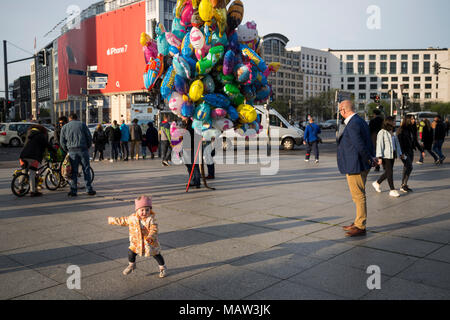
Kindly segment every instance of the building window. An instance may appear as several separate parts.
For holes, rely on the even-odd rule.
[[[370,80],[370,82],[378,82],[378,78],[376,77],[371,77]]]
[[[355,78],[353,77],[349,77],[348,80],[348,82],[352,82],[351,83],[355,82]]]
[[[377,90],[378,87],[377,84],[371,84],[370,86],[370,90]]]
[[[425,77],[425,81],[427,82],[432,81],[432,77]]]
[[[376,60],[376,55],[369,55],[369,60],[373,60],[371,61]]]
[[[408,72],[408,62],[401,62],[401,74],[407,74]]]
[[[385,54],[381,55],[380,56],[380,60],[384,61],[387,60],[387,55],[383,55]]]
[[[364,77],[359,77],[359,82],[366,82],[366,78]]]
[[[423,73],[426,74],[430,74],[430,63],[429,61],[425,61],[423,67],[424,68]]]
[[[413,54],[413,55],[412,59],[415,60],[419,60],[419,54]]]
[[[358,74],[362,75],[365,74],[365,66],[364,62],[359,62],[358,65]]]
[[[424,54],[424,60],[430,60],[430,54]]]
[[[403,54],[402,56],[401,54],[401,60],[408,60],[408,55],[407,54]]]
[[[413,96],[414,99],[418,99],[419,101],[420,97],[420,93],[414,93]]]
[[[374,75],[376,72],[376,63],[374,62],[370,62],[369,65],[369,74]]]
[[[398,89],[398,84],[391,84],[391,89]]]
[[[360,61],[364,61],[365,59],[365,55],[358,55],[358,60]]]
[[[359,86],[359,90],[366,90],[366,85],[364,84],[360,84]]]
[[[431,99],[432,95],[431,93],[425,93],[425,99]]]
[[[398,81],[398,77],[392,77],[391,80],[391,82],[397,82]]]
[[[355,89],[355,85],[351,84],[350,83],[347,87],[348,90],[354,90]]]
[[[413,62],[412,67],[412,73],[415,74],[419,74],[419,62]]]
[[[395,62],[390,62],[390,74],[396,74],[397,72],[397,63]]]
[[[410,78],[408,77],[403,77],[402,80],[404,82],[409,82],[410,80]]]
[[[346,68],[347,66],[347,74],[354,74],[354,67],[353,63],[347,63]]]
[[[359,93],[359,100],[365,100],[366,98],[366,93]]]
[[[420,82],[421,81],[421,77],[414,77],[414,82]]]
[[[381,78],[382,82],[388,82],[389,80],[389,78],[387,77],[383,77]]]
[[[409,89],[409,84],[403,84],[403,88],[405,89]]]
[[[381,62],[380,65],[380,73],[383,74],[387,74],[387,63],[385,62]]]
[[[432,84],[430,83],[426,83],[425,85],[425,89],[432,89]]]
[[[418,83],[414,84],[414,89],[420,89],[421,88],[421,84],[420,83],[416,84]]]
[[[347,55],[346,58],[348,61],[353,61],[354,56],[352,55]]]
[[[397,60],[397,55],[390,55],[390,60]]]

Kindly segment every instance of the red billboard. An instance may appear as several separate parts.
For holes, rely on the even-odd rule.
[[[59,38],[58,45],[59,80],[60,100],[66,100],[68,95],[80,95],[80,88],[86,88],[86,77],[69,74],[69,69],[86,71],[87,65],[98,67],[96,72],[108,74],[108,84],[105,89],[95,92],[108,93],[135,91],[144,88],[142,77],[145,67],[145,61],[142,47],[139,42],[140,34],[145,31],[145,1],[93,17],[82,21],[78,29],[71,30]]]

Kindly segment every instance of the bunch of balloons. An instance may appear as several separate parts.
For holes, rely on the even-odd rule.
[[[193,129],[207,139],[231,128],[243,136],[258,133],[262,130],[261,119],[253,105],[267,100],[272,90],[266,79],[270,72],[276,72],[280,65],[276,63],[267,66],[261,56],[261,43],[255,22],[242,23],[244,8],[242,1],[236,0],[229,6],[230,0],[178,0],[174,9],[174,20],[170,31],[166,30],[161,23],[155,28],[156,40],[151,39],[145,33],[141,35],[141,43],[145,48],[147,66],[144,76],[144,82],[147,89],[159,88],[161,96],[168,105],[171,111],[178,116],[193,119]]]

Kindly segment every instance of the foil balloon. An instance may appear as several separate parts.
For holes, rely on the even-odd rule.
[[[231,120],[226,118],[222,118],[222,119],[213,120],[212,125],[213,123],[213,127],[221,131],[225,131],[233,128],[233,123]]]
[[[169,54],[169,43],[167,42],[166,35],[166,31],[163,25],[161,23],[159,24],[158,24],[155,30],[155,32],[157,35],[157,44],[158,52],[163,55],[165,56]]]
[[[168,44],[177,48],[181,48],[181,40],[174,34],[170,32],[166,32],[166,37]]]
[[[187,102],[185,102],[182,104],[181,111],[181,115],[184,117],[189,118],[193,116],[194,111],[194,107],[191,103]]]
[[[227,96],[220,94],[206,94],[208,95],[204,95],[203,100],[207,103],[214,107],[225,108],[225,109],[229,107],[231,105],[231,101],[230,100]]]
[[[228,30],[232,31],[233,30],[237,28],[241,23],[243,19],[244,13],[244,7],[242,1],[238,0],[235,0],[228,9],[227,14],[227,20]]]
[[[257,113],[255,109],[251,106],[246,104],[241,104],[237,109],[237,111],[239,115],[239,119],[241,123],[249,123],[254,122],[257,118]]]
[[[216,108],[211,111],[211,117],[212,119],[216,119],[225,118],[227,114],[226,110],[221,108]]]
[[[235,61],[236,56],[234,52],[232,50],[228,50],[225,54],[224,56],[223,69],[223,73],[224,75],[228,75],[232,74],[234,69],[236,60]]]
[[[206,103],[202,103],[195,109],[194,114],[194,119],[198,120],[205,121],[209,120],[211,116],[211,107]]]
[[[144,83],[147,90],[152,90],[155,85],[157,80],[161,77],[162,74],[164,69],[163,61],[163,57],[164,56],[160,55],[155,59],[151,59],[146,68],[146,72],[144,75]]]
[[[215,84],[213,79],[211,75],[207,74],[202,80],[202,81],[204,85],[204,92],[208,94],[210,94],[214,93],[215,89]]]
[[[175,71],[173,66],[174,65],[170,66],[162,82],[160,91],[163,98],[164,99],[168,99],[168,98],[171,94],[174,88],[174,80],[176,75],[176,71]]]
[[[177,92],[173,92],[169,100],[169,108],[173,113],[177,115],[181,115],[181,109],[184,102],[183,97],[183,95],[182,95]]]
[[[204,86],[202,81],[200,80],[195,80],[191,85],[189,92],[189,96],[191,100],[195,102],[199,101],[202,97],[204,92]]]
[[[182,95],[186,95],[188,93],[189,89],[189,83],[187,79],[182,77],[177,74],[175,77],[174,83],[176,92],[177,92]]]
[[[180,19],[181,21],[181,25],[185,27],[189,27],[192,26],[192,21],[191,23],[193,12],[194,14],[194,10],[191,2],[187,2],[184,7],[181,13]]]
[[[199,7],[199,14],[201,19],[208,25],[210,25],[214,14],[212,5],[211,4],[210,0],[201,0]]]
[[[217,138],[221,135],[221,131],[217,129],[209,129],[202,132],[202,136],[206,141],[210,141]]]

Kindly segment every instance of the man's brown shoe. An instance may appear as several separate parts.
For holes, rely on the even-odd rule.
[[[356,227],[352,227],[354,228],[349,229],[347,233],[346,232],[346,236],[353,237],[361,236],[365,236],[366,235],[366,231],[365,229],[363,230]]]
[[[343,230],[346,231],[348,231],[354,227],[354,223],[350,224],[352,225],[347,226],[343,226]]]

